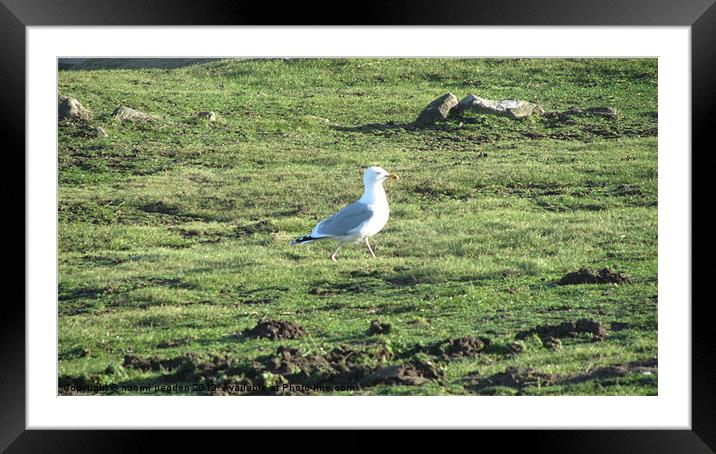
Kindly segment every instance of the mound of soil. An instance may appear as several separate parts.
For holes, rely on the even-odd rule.
[[[82,391],[90,387],[98,385],[100,381],[98,377],[91,375],[83,374],[74,376],[70,375],[63,375],[58,377],[58,383],[59,393],[62,395],[73,395],[78,394]]]
[[[366,386],[370,386],[382,383],[385,384],[390,384],[421,385],[430,381],[429,379],[422,377],[419,371],[410,366],[404,366],[393,365],[391,366],[383,367],[378,369],[364,379],[361,384]]]
[[[433,345],[426,350],[426,353],[430,354],[442,359],[448,359],[462,357],[474,357],[484,350],[484,348],[490,344],[490,340],[486,338],[477,338],[473,336],[466,336],[461,338],[450,338]]]
[[[548,374],[539,372],[532,368],[525,368],[509,367],[504,372],[498,373],[481,380],[469,387],[470,390],[481,393],[486,391],[490,388],[501,387],[513,388],[518,390],[518,394],[522,394],[524,389],[528,387],[539,387],[552,384],[554,380],[552,376]]]
[[[297,324],[292,322],[268,319],[263,320],[258,322],[254,328],[244,330],[242,334],[243,336],[253,338],[267,338],[272,340],[291,339],[296,339],[301,337],[306,334],[304,328]]]
[[[368,335],[383,334],[389,334],[392,328],[391,324],[381,322],[378,320],[373,320],[370,324],[368,331]]]
[[[547,337],[543,342],[545,347],[553,351],[558,352],[562,350],[562,344],[560,339],[559,338],[551,337]]]
[[[616,284],[629,283],[630,281],[629,277],[621,273],[613,272],[608,268],[604,268],[598,271],[595,271],[588,268],[582,268],[575,272],[571,272],[562,277],[557,283],[557,285],[593,284],[615,283]]]
[[[174,370],[183,364],[187,358],[186,357],[164,358],[151,357],[143,358],[129,354],[124,356],[123,365],[124,367],[138,369],[146,372],[147,371]]]
[[[253,367],[258,376],[266,372],[282,376],[287,383],[301,385],[331,385],[372,386],[378,384],[398,384],[416,386],[435,380],[440,380],[445,374],[429,360],[414,359],[400,365],[379,366],[385,359],[380,350],[373,353],[355,350],[344,346],[338,347],[323,355],[305,355],[296,348],[278,347],[275,355],[257,359]]]
[[[516,334],[516,339],[524,339],[536,334],[541,338],[544,343],[548,343],[548,339],[553,338],[577,337],[581,334],[587,333],[591,334],[595,340],[602,340],[607,337],[607,330],[600,322],[587,319],[580,319],[576,321],[566,321],[556,325],[544,325],[521,331]]]
[[[142,358],[131,355],[125,356],[125,366],[147,370],[166,372],[156,379],[156,383],[168,383],[187,382],[205,385],[199,394],[240,395],[280,395],[313,394],[312,386],[371,386],[379,384],[396,384],[418,386],[431,381],[441,381],[445,373],[429,359],[413,358],[400,365],[384,365],[385,361],[393,357],[392,353],[385,345],[371,351],[356,350],[343,346],[337,347],[325,354],[307,354],[295,348],[280,346],[275,353],[257,358],[249,363],[238,363],[227,357],[215,356],[209,359],[191,353],[168,359],[150,357]],[[61,384],[72,383],[72,379],[65,377]]]
[[[253,366],[258,370],[265,370],[275,374],[288,375],[302,374],[308,376],[318,372],[330,369],[330,364],[325,358],[319,355],[305,355],[295,348],[280,346],[276,351],[275,355],[258,359],[258,363]]]
[[[327,354],[323,355],[305,355],[297,349],[282,346],[278,348],[275,355],[258,359],[253,368],[258,372],[268,372],[283,376],[290,384],[315,385],[355,385],[374,370],[367,364],[370,359],[369,354],[344,347],[336,347]]]

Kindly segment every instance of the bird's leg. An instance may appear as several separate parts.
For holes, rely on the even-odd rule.
[[[332,253],[331,257],[330,257],[332,261],[336,262],[336,256],[338,252],[341,248],[343,244],[343,242],[340,242],[336,250]]]
[[[376,256],[370,245],[367,236],[365,239],[365,243],[368,249],[373,257],[376,258]]]

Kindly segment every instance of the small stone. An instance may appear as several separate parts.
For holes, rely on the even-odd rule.
[[[215,112],[211,111],[202,111],[197,113],[197,117],[201,119],[206,120],[210,122],[212,122],[216,121],[216,116]]]
[[[106,131],[101,127],[95,127],[94,126],[93,131],[97,138],[98,137],[108,137],[108,135]]]
[[[522,353],[526,350],[526,345],[521,341],[516,341],[511,344],[510,344],[508,348],[513,354]]]
[[[392,326],[387,323],[383,323],[378,320],[372,320],[370,326],[368,330],[368,335],[381,334],[387,334],[391,332]]]

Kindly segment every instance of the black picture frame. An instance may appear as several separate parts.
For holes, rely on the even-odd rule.
[[[692,97],[692,195],[697,196],[698,171],[707,172],[708,166],[694,166],[695,157],[712,151],[713,145],[709,130],[716,104],[716,0],[633,0],[611,1],[547,0],[410,2],[403,0],[380,5],[367,3],[345,4],[314,2],[285,3],[279,8],[270,3],[221,0],[204,3],[190,1],[94,0],[0,0],[0,82],[0,106],[13,106],[0,109],[0,124],[4,131],[5,151],[25,149],[25,87],[26,26],[199,25],[469,25],[632,26],[685,26],[691,28],[692,93],[699,95]],[[711,318],[707,315],[710,298],[691,298],[692,318],[692,430],[574,430],[518,431],[508,434],[498,431],[480,431],[479,446],[499,445],[539,452],[674,452],[707,453],[716,450],[716,422],[714,418],[716,356]],[[116,431],[45,431],[25,429],[25,309],[16,298],[6,298],[0,316],[0,447],[10,452],[121,451],[143,448],[146,441],[161,437],[188,448],[205,436],[186,432]],[[372,449],[375,440],[363,431],[340,435],[344,447],[354,450]],[[696,256],[708,254],[707,248],[698,248],[692,252],[692,283],[709,282],[705,274],[714,266],[696,267]],[[401,446],[422,441],[424,437],[414,434],[401,438]],[[271,437],[273,448],[283,440],[294,445],[297,441],[295,434],[290,437]],[[694,220],[698,211],[692,211],[692,239],[703,236]],[[16,186],[5,183],[6,189],[17,191]],[[221,438],[236,438],[224,431]],[[18,159],[17,165],[25,168],[24,160]],[[693,200],[692,207],[700,206]]]

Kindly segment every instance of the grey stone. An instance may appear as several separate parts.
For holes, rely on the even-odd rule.
[[[95,132],[96,137],[108,137],[108,135],[106,131],[101,127],[94,127],[93,130],[94,134]]]
[[[434,100],[425,107],[414,122],[415,126],[422,127],[431,125],[438,121],[443,121],[447,119],[452,108],[458,104],[457,99],[452,93],[448,93]]]
[[[92,117],[92,113],[87,109],[76,99],[60,95],[58,98],[58,120],[90,120]]]
[[[197,113],[197,117],[201,119],[208,120],[206,121],[212,122],[216,121],[216,116],[215,112],[211,111],[203,111]]]
[[[488,114],[505,116],[514,119],[519,119],[527,117],[533,114],[544,114],[543,109],[536,104],[525,101],[508,99],[506,100],[497,101],[481,98],[473,94],[471,94],[460,100],[456,109],[459,114],[468,110],[480,114]]]
[[[154,117],[144,113],[128,107],[124,106],[119,106],[113,111],[112,116],[115,120],[122,121],[128,120],[133,121],[150,121],[154,119]]]

